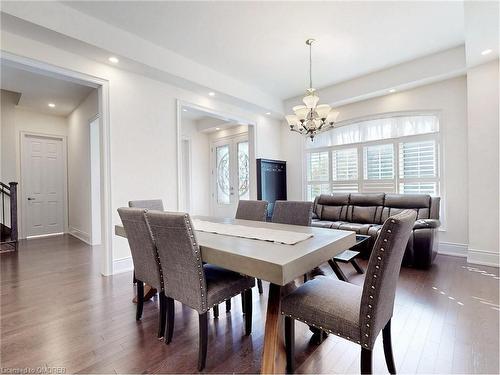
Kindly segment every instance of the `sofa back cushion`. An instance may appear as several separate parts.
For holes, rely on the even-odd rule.
[[[317,202],[317,214],[321,220],[334,221],[346,221],[346,217],[349,200],[349,194],[336,194],[332,195],[321,195]]]
[[[386,194],[384,208],[382,212],[380,224],[382,223],[389,217],[397,214],[401,212],[405,209],[414,209],[417,213],[417,219],[429,219],[430,217],[431,198],[429,195],[417,194]]]
[[[378,193],[372,194],[364,193],[354,194],[350,194],[350,205],[348,206],[346,220],[353,223],[367,224],[380,223],[380,218],[384,203],[384,193]]]

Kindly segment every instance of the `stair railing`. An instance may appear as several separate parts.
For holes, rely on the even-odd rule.
[[[17,249],[18,235],[18,222],[17,199],[17,182],[10,182],[8,185],[0,182],[0,191],[1,213],[1,244],[12,244],[15,250]]]

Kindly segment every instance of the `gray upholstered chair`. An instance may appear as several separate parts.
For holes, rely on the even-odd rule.
[[[153,199],[149,200],[139,200],[129,201],[128,203],[129,207],[134,208],[140,208],[144,209],[153,210],[164,211],[163,203],[161,199]],[[135,272],[134,270],[133,279],[133,283],[136,284],[136,281]]]
[[[146,218],[156,244],[163,276],[167,306],[167,318],[165,338],[166,344],[170,343],[173,334],[174,318],[174,299],[199,312],[199,352],[198,367],[200,371],[205,367],[208,341],[208,326],[207,313],[209,309],[234,296],[244,292],[246,301],[245,330],[246,335],[251,334],[252,314],[252,293],[251,289],[255,284],[255,279],[209,264],[203,264],[200,250],[189,214],[152,211],[146,212]]]
[[[144,283],[148,284],[159,291],[159,296],[160,308],[158,338],[163,337],[165,329],[166,311],[166,299],[164,294],[163,281],[163,277],[161,273],[161,266],[158,260],[157,250],[147,223],[145,217],[146,210],[138,208],[119,208],[118,211],[126,233],[132,255],[137,285],[137,301],[136,320],[140,320],[142,316],[144,297]]]
[[[149,200],[141,200],[129,201],[129,207],[140,208],[151,210],[164,211],[164,208],[163,203],[161,199],[153,199]]]
[[[266,221],[267,213],[268,202],[260,200],[241,200],[238,202],[238,206],[235,217],[237,219],[257,221]]]
[[[268,201],[251,200],[239,200],[238,206],[235,217],[237,219],[257,221],[266,221],[267,215]],[[259,279],[257,279],[257,283],[259,294],[263,293],[262,281]]]
[[[272,222],[277,223],[294,225],[307,226],[311,226],[312,216],[313,202],[295,201],[275,201],[274,208],[272,218]]]
[[[378,335],[382,329],[385,358],[390,374],[395,374],[395,368],[392,351],[390,327],[397,282],[406,245],[416,218],[416,212],[412,210],[405,210],[385,220],[370,257],[363,287],[327,277],[320,277],[306,283],[284,298],[282,302],[282,312],[285,316],[285,339],[287,355],[287,368],[290,373],[294,371],[294,321],[298,320],[361,345],[361,373],[372,373],[372,351]]]
[[[313,211],[313,202],[301,201],[275,201],[272,218],[272,222],[276,223],[303,226],[311,226]],[[316,268],[312,271],[322,273],[319,268]],[[304,277],[304,282],[308,281],[308,276],[307,273]]]

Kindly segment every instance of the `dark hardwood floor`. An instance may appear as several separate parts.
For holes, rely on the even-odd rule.
[[[8,368],[65,367],[67,373],[184,373],[195,373],[197,364],[198,314],[176,303],[174,341],[168,346],[156,339],[158,300],[145,303],[142,322],[135,322],[135,306],[131,301],[134,295],[131,272],[105,278],[99,274],[99,247],[93,248],[69,235],[20,242],[18,252],[1,254],[1,365],[3,372]],[[498,268],[467,265],[464,259],[439,255],[433,268],[427,271],[404,268],[400,277],[392,322],[394,353],[397,370],[401,373],[499,373],[499,285]],[[226,314],[223,306],[218,320],[210,316],[208,357],[205,372],[226,373],[254,373],[259,372],[268,286],[264,282],[264,294],[259,296],[255,287],[253,298],[253,331],[251,336],[245,337],[239,296],[233,302],[231,312]],[[319,346],[310,341],[311,334],[305,325],[296,323],[297,373],[359,373],[360,348],[354,344],[331,335]],[[387,373],[380,335],[374,353],[374,372]],[[341,264],[342,268],[353,283],[362,284],[363,275],[357,275],[349,264]],[[324,270],[334,278],[327,265]]]

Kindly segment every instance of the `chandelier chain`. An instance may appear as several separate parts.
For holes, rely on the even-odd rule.
[[[310,72],[310,86],[311,90],[313,88],[312,83],[312,43],[313,42],[309,43],[309,52]]]

